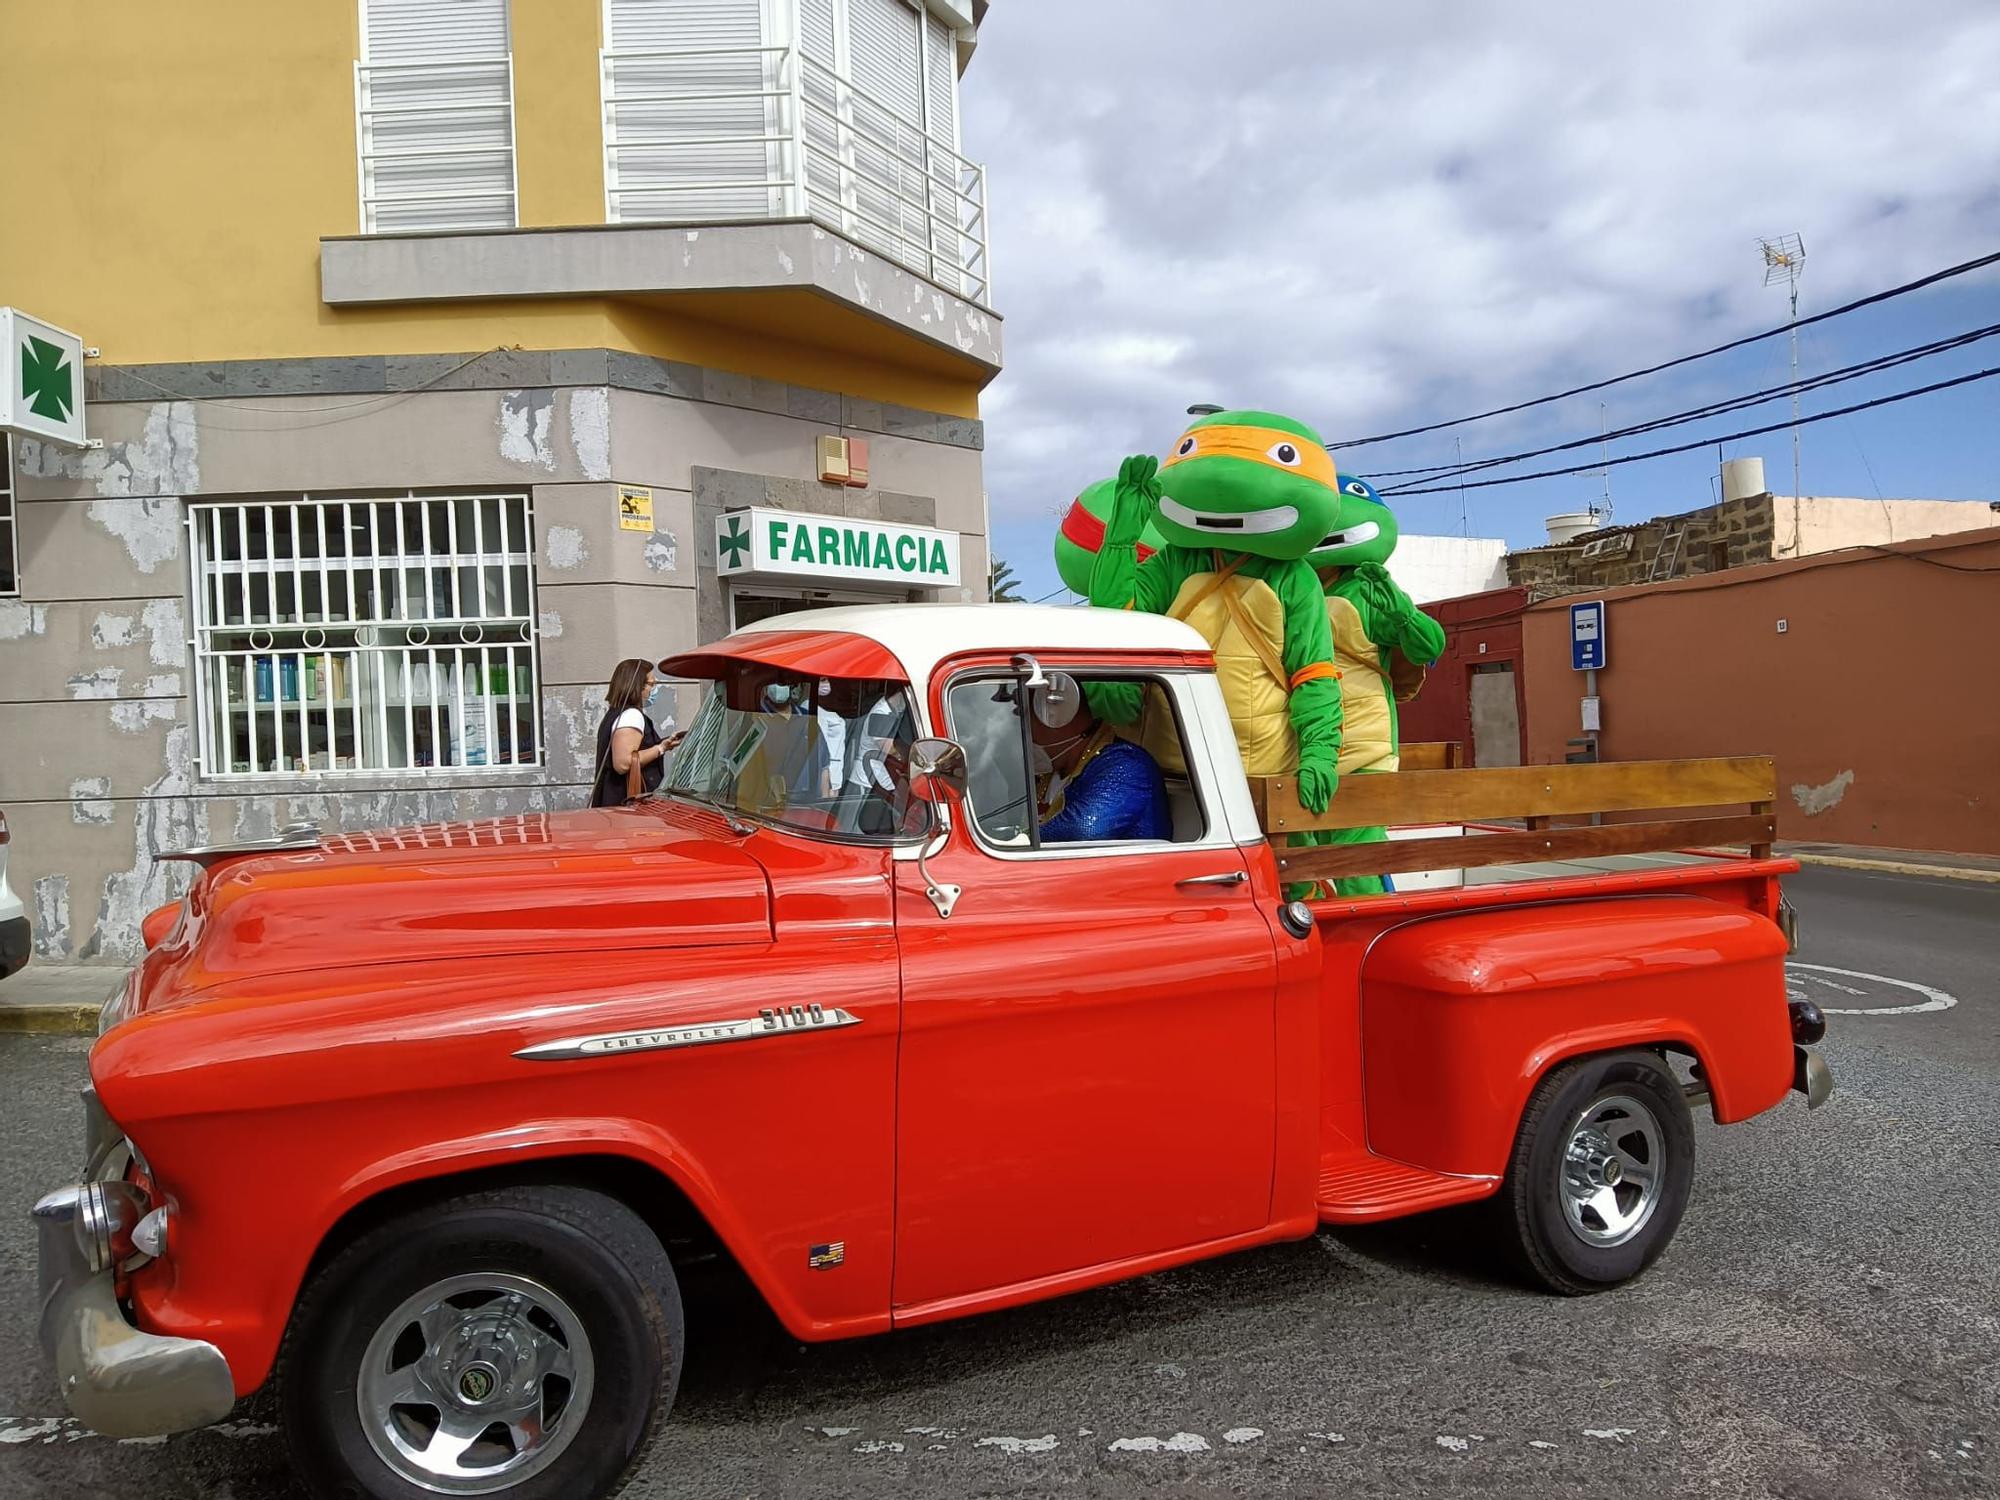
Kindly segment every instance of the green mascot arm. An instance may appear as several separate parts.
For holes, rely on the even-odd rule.
[[[1415,664],[1432,666],[1443,654],[1446,642],[1444,629],[1416,606],[1380,563],[1362,563],[1351,569],[1356,586],[1352,596],[1367,637],[1378,645],[1399,651]]]
[[[1339,679],[1327,674],[1302,683],[1290,692],[1289,712],[1299,747],[1299,793],[1302,804],[1315,813],[1324,811],[1335,792],[1337,763],[1342,737],[1343,713]],[[1292,677],[1316,665],[1331,664],[1335,652],[1324,598],[1314,572],[1303,563],[1278,569],[1274,580],[1286,619],[1283,664]]]
[[[1140,538],[1156,514],[1160,494],[1156,459],[1148,454],[1126,459],[1120,468],[1112,512],[1091,573],[1089,599],[1093,606],[1161,613],[1170,605],[1190,571],[1196,555],[1177,547],[1162,548],[1141,564],[1136,556]],[[1116,724],[1129,725],[1137,721],[1143,708],[1143,684],[1106,682],[1085,685],[1085,696],[1094,714]]]

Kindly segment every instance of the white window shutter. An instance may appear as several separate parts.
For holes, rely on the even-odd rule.
[[[647,220],[691,221],[770,216],[784,211],[784,189],[779,186],[783,111],[778,93],[783,74],[778,53],[764,53],[761,0],[606,0],[604,75],[607,209],[612,222]]]
[[[924,193],[922,18],[909,0],[848,0],[849,67],[855,90],[852,105],[855,238],[914,268],[927,269],[926,230],[921,205]]]
[[[427,229],[511,227],[517,223],[510,41],[507,0],[361,0],[362,57],[357,69],[357,127],[364,233]]]
[[[966,243],[959,231],[968,205],[960,194],[962,170],[958,149],[956,37],[952,29],[927,12],[924,19],[924,123],[931,252],[934,257],[933,278],[953,292],[968,289],[962,272]]]

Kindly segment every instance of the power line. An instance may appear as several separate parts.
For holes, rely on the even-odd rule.
[[[2000,366],[1801,418],[1801,425],[1828,420],[1999,376]],[[1588,464],[1501,478],[1422,487],[1393,487],[1380,491],[1384,496],[1447,493],[1459,488],[1485,488],[1595,471],[1600,464]],[[1612,459],[1611,465],[1634,463],[1788,429],[1793,424],[1782,422]]]
[[[1602,389],[1730,351],[1859,310],[2000,262],[1998,251],[1805,318],[1637,370],[1548,395],[1441,422],[1325,445],[1332,451],[1367,445],[1432,432],[1520,411]]]
[[[1993,324],[1815,375],[1803,381],[1768,387],[1741,396],[1729,397],[1605,433],[1517,453],[1475,460],[1467,465],[1442,464],[1408,469],[1370,472],[1371,479],[1428,475],[1441,479],[1663,429],[1748,408],[1800,392],[1815,390],[1951,351],[2000,334],[2000,324]]]

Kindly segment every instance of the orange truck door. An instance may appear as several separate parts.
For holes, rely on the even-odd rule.
[[[1253,1231],[1268,1223],[1273,1173],[1275,940],[1247,882],[1220,884],[1245,870],[1244,855],[1224,840],[1202,845],[1093,846],[999,854],[975,844],[962,809],[947,848],[929,862],[933,878],[964,888],[950,918],[940,919],[909,862],[897,865],[897,916],[903,963],[904,1027],[898,1073],[897,1234],[893,1299],[902,1311],[1032,1280]]]

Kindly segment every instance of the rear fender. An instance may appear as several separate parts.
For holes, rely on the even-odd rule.
[[[1362,966],[1363,1063],[1368,1145],[1375,1153],[1436,1171],[1477,1176],[1504,1173],[1525,1101],[1546,1070],[1570,1058],[1638,1046],[1692,1052],[1701,1062],[1718,1123],[1749,1118],[1781,1100],[1790,1088],[1794,1063],[1783,968],[1787,939],[1764,914],[1700,897],[1662,895],[1488,910],[1423,918],[1389,929],[1375,941]]]

